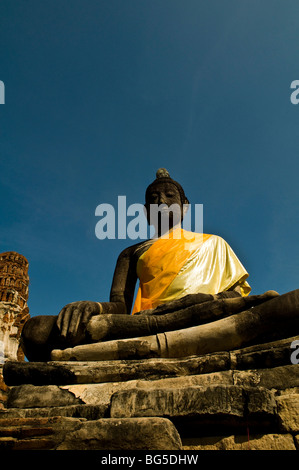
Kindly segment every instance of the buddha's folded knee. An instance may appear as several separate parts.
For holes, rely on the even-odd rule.
[[[48,315],[42,316],[36,316],[29,319],[25,324],[22,331],[22,340],[27,341],[33,342],[39,344],[44,344],[48,339],[51,333],[56,322],[57,316]]]

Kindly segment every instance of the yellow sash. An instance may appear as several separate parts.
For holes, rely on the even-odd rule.
[[[170,285],[193,252],[202,246],[202,244],[212,235],[200,234],[186,231],[180,228],[169,233],[167,238],[162,237],[156,240],[150,247],[139,259],[137,265],[137,272],[140,283],[132,313],[133,314],[139,311],[154,308],[160,304],[162,295]],[[177,233],[180,229],[181,234]]]
[[[132,314],[142,310],[154,308],[160,304],[190,294],[198,293],[217,294],[238,285],[243,296],[249,295],[251,289],[246,280],[249,275],[229,245],[220,236],[192,233],[179,228],[170,233],[168,238],[161,237],[154,242],[147,251],[140,256],[137,265],[137,273],[140,282]]]

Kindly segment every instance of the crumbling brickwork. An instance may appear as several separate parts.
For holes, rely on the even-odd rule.
[[[4,361],[11,360],[24,361],[24,354],[19,344],[20,335],[24,324],[29,319],[29,309],[27,304],[28,296],[29,279],[28,272],[28,260],[22,255],[15,252],[5,252],[0,255],[0,409],[5,402],[8,389],[3,380],[2,371]]]

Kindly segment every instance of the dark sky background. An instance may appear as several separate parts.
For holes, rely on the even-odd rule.
[[[119,194],[127,196],[127,205],[144,202],[144,193],[159,167],[166,167],[173,178],[182,184],[191,204],[204,204],[204,232],[220,235],[229,243],[248,271],[252,293],[261,293],[271,288],[281,293],[299,288],[298,259],[299,252],[298,183],[299,106],[290,103],[291,81],[299,79],[299,4],[296,0],[89,0],[0,0],[0,79],[5,83],[5,104],[0,106],[0,175],[1,217],[0,252],[17,251],[27,257],[30,265],[29,309],[32,316],[39,314],[57,314],[65,304],[78,300],[107,301],[117,256],[132,240],[99,240],[95,235],[95,208],[103,202],[116,206]]]

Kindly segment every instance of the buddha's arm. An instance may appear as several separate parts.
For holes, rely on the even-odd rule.
[[[132,306],[137,278],[136,269],[136,259],[133,252],[135,247],[134,246],[126,249],[119,255],[114,274],[110,294],[110,302],[104,302],[100,304],[102,309],[101,313],[106,314],[130,314]]]
[[[183,297],[168,302],[160,305],[154,309],[149,310],[145,310],[137,313],[134,315],[161,315],[163,314],[181,310],[190,307],[190,306],[214,300],[239,298],[242,297],[240,289],[236,287],[223,292],[219,293],[215,295],[202,293],[193,294],[189,294]]]
[[[130,313],[133,299],[135,286],[137,277],[136,272],[136,261],[134,255],[134,246],[126,249],[119,255],[115,270],[110,295],[110,302],[81,301],[68,304],[60,312],[57,319],[57,325],[62,337],[71,339],[78,342],[82,335],[84,336],[85,329],[91,317],[102,314],[123,314]]]

